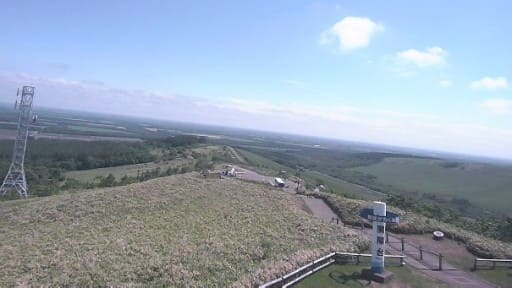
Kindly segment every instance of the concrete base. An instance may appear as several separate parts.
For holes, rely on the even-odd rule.
[[[362,276],[367,279],[373,281],[381,283],[384,283],[392,279],[394,275],[392,272],[388,271],[386,271],[382,273],[375,273],[370,270],[372,269],[363,269],[362,272]]]

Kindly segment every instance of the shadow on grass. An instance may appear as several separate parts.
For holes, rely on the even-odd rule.
[[[371,281],[370,281],[366,279],[358,272],[353,272],[352,274],[348,274],[340,272],[335,271],[329,273],[329,277],[336,282],[341,284],[345,284],[354,283],[358,284],[362,287],[367,287],[371,286]]]

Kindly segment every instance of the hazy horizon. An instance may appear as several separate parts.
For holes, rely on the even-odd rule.
[[[261,133],[271,133],[277,136],[283,136],[304,137],[308,138],[312,145],[314,139],[319,140],[318,144],[322,141],[334,141],[339,144],[364,145],[379,147],[387,151],[392,150],[396,153],[409,153],[413,155],[417,155],[437,157],[456,160],[474,161],[486,163],[492,163],[497,164],[501,163],[512,164],[512,158],[497,157],[475,154],[458,153],[453,151],[428,149],[408,146],[392,145],[374,142],[369,142],[353,140],[341,138],[331,138],[327,136],[322,136],[284,132],[232,126],[226,125],[208,123],[194,122],[187,122],[176,120],[172,120],[164,118],[151,118],[138,115],[116,114],[112,114],[93,111],[66,109],[51,107],[47,107],[43,106],[38,108],[53,111],[80,113],[85,113],[97,116],[104,116],[106,121],[109,116],[126,118],[130,120],[153,121],[162,121],[167,122],[172,125],[172,123],[178,123],[188,125],[198,125],[202,128],[214,129],[217,128],[232,129],[242,131]],[[12,103],[2,102],[0,100],[0,105],[5,106],[12,106]],[[221,131],[217,131],[211,132],[215,135],[222,135]],[[159,123],[145,123],[147,124],[160,125]],[[37,108],[33,111],[37,114]]]
[[[98,1],[83,3],[23,1],[5,4],[0,14],[0,22],[6,29],[0,39],[9,45],[0,46],[0,102],[15,103],[17,86],[36,85],[35,109],[44,107],[152,118],[327,138],[506,159],[512,159],[512,103],[508,79],[512,65],[509,58],[510,40],[503,36],[512,26],[506,13],[512,6],[505,1],[410,3],[406,1],[342,3],[337,1],[281,1],[262,4],[258,1],[201,3],[170,3],[155,1],[102,2]]]

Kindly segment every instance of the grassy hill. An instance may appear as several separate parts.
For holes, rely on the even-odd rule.
[[[232,179],[203,179],[195,173],[157,179],[122,187],[83,191],[78,193],[4,202],[0,203],[0,286],[101,286],[140,285],[184,287],[217,287],[254,285],[281,275],[331,250],[355,251],[366,246],[367,241],[341,227],[331,226],[316,219],[306,212],[301,201],[292,195],[262,185],[246,183]]]

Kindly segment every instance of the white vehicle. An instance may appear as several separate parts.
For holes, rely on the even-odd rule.
[[[277,187],[285,187],[285,183],[284,182],[281,178],[277,177],[274,180],[276,188]]]

